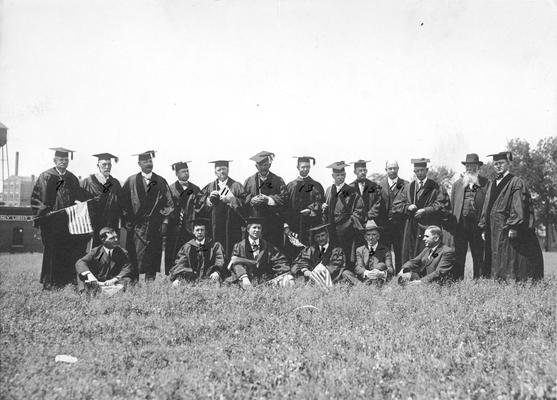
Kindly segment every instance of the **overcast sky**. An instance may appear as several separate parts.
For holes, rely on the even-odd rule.
[[[255,169],[249,157],[263,149],[277,153],[273,170],[288,182],[296,176],[294,155],[314,155],[318,160],[311,175],[327,185],[332,181],[326,165],[339,160],[370,159],[369,171],[381,171],[387,158],[399,159],[403,177],[411,177],[410,157],[429,157],[434,165],[446,165],[460,171],[466,152],[477,152],[485,162],[487,154],[504,149],[508,138],[522,137],[534,144],[541,138],[557,134],[557,4],[549,0],[392,1],[288,0],[148,0],[0,0],[0,121],[7,126],[12,174],[15,150],[20,152],[20,175],[37,174],[53,165],[49,147],[64,146],[78,151],[69,169],[81,177],[95,171],[94,153],[109,151],[121,157],[112,174],[121,180],[137,171],[136,159],[131,154],[150,149],[158,150],[154,171],[172,180],[171,162],[190,159],[191,180],[201,186],[214,179],[210,159],[233,159],[230,176],[242,182]]]

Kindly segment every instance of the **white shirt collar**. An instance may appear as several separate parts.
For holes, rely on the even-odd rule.
[[[253,247],[254,244],[258,246],[259,246],[259,239],[252,239],[250,236],[249,239],[250,245],[252,245]]]
[[[510,173],[509,172],[508,170],[506,171],[505,172],[501,178],[496,180],[497,184]]]
[[[334,184],[335,188],[336,186],[337,193],[339,192],[341,188],[345,185],[344,181],[341,185],[338,185]]]
[[[206,240],[206,239],[205,237],[202,241],[198,241],[197,239],[195,240],[198,245],[204,245]]]
[[[55,169],[60,176],[64,176],[66,174],[67,170],[63,173],[56,167],[55,168]]]
[[[113,250],[114,249],[109,249],[104,246],[103,247],[104,252],[110,256],[111,256],[111,254]]]
[[[323,249],[323,251],[327,251],[327,250],[329,246],[329,242],[325,243],[327,244],[320,246],[322,245],[319,245],[320,249]]]
[[[375,245],[371,246],[371,248],[373,251],[377,251],[376,250],[378,246],[378,242],[376,242]],[[369,246],[369,242],[367,242],[368,248]]]
[[[393,180],[392,180],[388,177],[387,177],[389,188],[396,184],[398,180],[398,178],[397,178]]]
[[[95,176],[100,183],[102,184],[106,183],[107,179],[108,180],[103,174],[99,173],[95,173]]]
[[[424,186],[428,178],[427,177],[425,178],[421,181]],[[419,186],[420,180],[417,179],[416,181]]]
[[[224,181],[217,180],[217,183],[220,188],[225,187],[223,186],[227,186],[228,180],[228,178]]]
[[[153,173],[151,172],[147,174],[146,174],[142,172],[141,173],[141,174],[145,180],[146,179],[151,180],[152,176]]]
[[[184,187],[188,185],[189,183],[189,181],[179,181],[181,180],[177,181]]]

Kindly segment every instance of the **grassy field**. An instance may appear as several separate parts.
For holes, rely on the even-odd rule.
[[[287,289],[260,288],[247,292],[234,288],[214,288],[202,285],[171,288],[163,279],[108,298],[83,298],[69,288],[59,292],[43,292],[37,278],[40,254],[30,255],[0,255],[1,335],[0,398],[32,399],[187,398],[366,398],[469,398],[474,399],[557,398],[556,321],[557,257],[548,258],[547,278],[539,284],[499,284],[489,281],[465,281],[454,285],[413,287],[336,287],[327,292],[304,286]],[[54,363],[57,354],[67,354],[79,358],[76,364]],[[296,307],[313,304],[317,310]]]

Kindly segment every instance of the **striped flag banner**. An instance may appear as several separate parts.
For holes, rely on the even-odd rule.
[[[319,286],[323,288],[328,288],[332,287],[332,281],[330,273],[327,268],[320,263],[311,271],[310,278],[313,281]]]
[[[68,227],[70,234],[75,235],[91,233],[93,232],[93,230],[88,210],[87,202],[81,202],[65,209],[68,216]]]

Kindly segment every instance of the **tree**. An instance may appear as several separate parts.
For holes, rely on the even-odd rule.
[[[387,178],[387,174],[383,172],[383,173],[378,172],[374,172],[369,175],[368,174],[368,179],[372,180],[373,182],[378,183]]]
[[[548,137],[539,141],[535,149],[531,150],[528,142],[520,139],[514,139],[509,141],[507,145],[508,150],[513,153],[513,160],[511,166],[511,172],[516,175],[522,177],[526,182],[531,192],[534,211],[537,218],[535,225],[538,227],[543,224],[545,226],[546,234],[545,250],[548,251],[550,246],[551,240],[550,236],[552,231],[551,226],[557,223],[557,137]]]
[[[445,166],[434,166],[429,169],[428,178],[434,180],[448,192],[450,192],[452,186],[453,180],[454,174],[455,176],[455,171]]]

